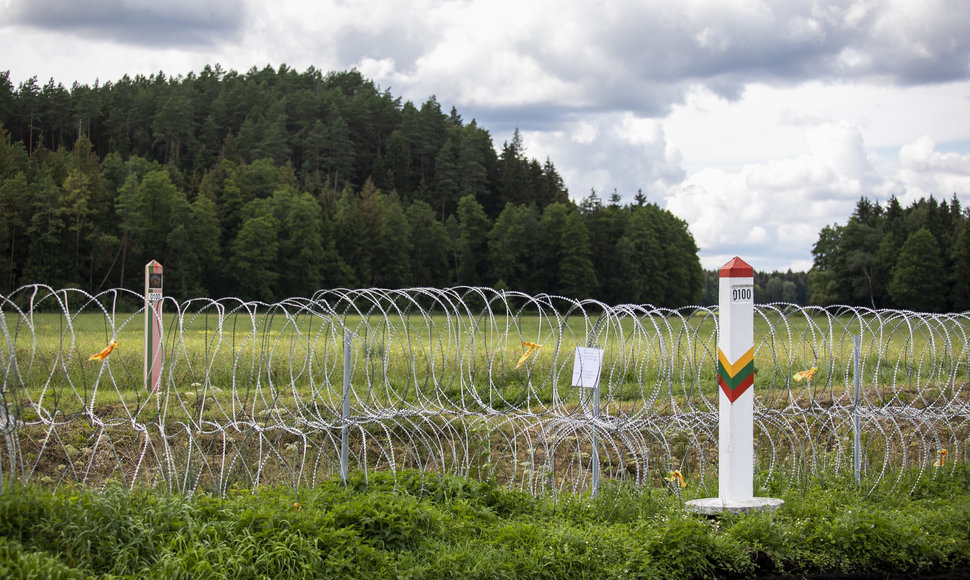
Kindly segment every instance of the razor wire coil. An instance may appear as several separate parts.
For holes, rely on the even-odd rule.
[[[672,485],[663,477],[676,468],[689,476],[697,493],[710,495],[717,482],[717,308],[694,306],[672,309],[474,288],[336,289],[270,303],[229,298],[163,299],[162,326],[165,356],[160,390],[146,392],[143,375],[144,296],[120,288],[96,294],[31,284],[0,298],[1,429],[7,444],[0,456],[0,483],[159,485],[188,494],[200,489],[218,493],[273,484],[309,486],[339,473],[343,465],[362,472],[411,469],[494,479],[531,492],[583,492],[590,488],[595,460],[603,478],[648,485]],[[853,470],[853,424],[858,420],[867,485],[903,485],[903,473],[915,471],[920,479],[950,473],[966,459],[970,322],[967,313],[934,314],[840,306],[825,308],[771,303],[755,307],[755,462],[758,479],[792,486],[820,474],[845,474]],[[590,389],[571,386],[575,347],[604,348],[597,409]],[[854,394],[852,335],[861,336],[859,403]],[[87,359],[113,339],[120,346],[102,362]],[[816,367],[811,380],[796,383],[794,373]],[[542,345],[518,367],[526,343]]]

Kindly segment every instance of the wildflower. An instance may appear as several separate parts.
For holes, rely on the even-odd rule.
[[[665,478],[666,481],[671,482],[678,481],[681,487],[684,488],[687,486],[685,479],[680,470],[674,470],[670,472],[670,476]]]
[[[295,502],[294,504],[293,502],[293,509],[294,507],[296,511],[301,511],[302,507],[300,503],[299,502]]]
[[[109,344],[101,351],[90,356],[88,360],[91,361],[95,360],[99,360],[103,361],[109,356],[118,344],[117,340],[111,340]]]
[[[947,454],[947,449],[941,449],[937,452],[939,457],[937,461],[934,463],[934,467],[942,467],[944,466]]]
[[[793,377],[796,382],[803,380],[811,381],[818,369],[815,365],[812,368],[807,370],[796,373]]]
[[[518,361],[515,367],[517,369],[522,366],[529,357],[537,350],[542,348],[542,345],[536,343],[523,341],[522,345],[527,347],[526,351],[521,357]]]

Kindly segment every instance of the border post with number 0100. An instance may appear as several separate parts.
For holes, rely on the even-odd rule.
[[[753,497],[754,466],[754,380],[755,376],[754,353],[754,269],[740,258],[736,256],[719,269],[719,326],[717,360],[717,380],[719,404],[718,445],[719,464],[718,471],[719,497],[687,501],[687,508],[704,513],[774,509],[783,503],[781,499]]]
[[[728,502],[753,498],[753,393],[754,373],[753,314],[753,268],[736,256],[719,270],[719,306],[720,328],[717,374],[719,393],[719,497]]]

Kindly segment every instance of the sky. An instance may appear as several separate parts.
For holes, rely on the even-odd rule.
[[[411,0],[0,0],[0,66],[16,85],[33,76],[63,84],[105,82],[139,74],[184,75],[211,64],[242,72],[267,66],[328,71],[356,69],[392,95],[421,104],[434,94],[446,113],[453,105],[467,122],[474,118],[500,148],[519,128],[528,157],[552,160],[576,202],[594,190],[605,200],[616,191],[627,204],[638,191],[687,222],[699,247],[702,266],[715,269],[737,255],[760,271],[810,269],[812,247],[822,226],[845,222],[862,195],[884,204],[893,194],[905,205],[928,195],[970,204],[970,2],[963,0]]]

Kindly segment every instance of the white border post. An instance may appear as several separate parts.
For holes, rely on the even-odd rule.
[[[754,355],[754,269],[737,256],[723,266],[719,272],[719,325],[717,375],[719,406],[719,425],[718,434],[719,468],[718,473],[719,497],[687,501],[687,508],[702,513],[713,514],[726,511],[739,512],[754,510],[776,509],[784,503],[781,499],[753,497],[754,466],[754,394],[753,389],[755,372]]]
[[[157,394],[161,384],[162,368],[164,353],[162,338],[162,310],[163,296],[162,279],[163,267],[159,262],[153,260],[146,265],[145,274],[145,317],[144,340],[144,383],[146,390]]]
[[[719,301],[720,331],[718,349],[719,423],[719,495],[725,503],[751,500],[753,496],[753,393],[754,371],[753,322],[753,268],[737,257],[720,268]]]

